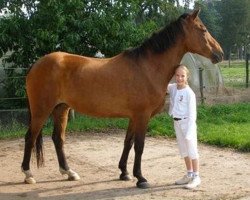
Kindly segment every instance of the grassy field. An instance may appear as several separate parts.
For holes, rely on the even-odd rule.
[[[241,151],[250,152],[250,111],[250,103],[243,103],[239,104],[222,105],[206,106],[198,106],[198,117],[197,121],[198,129],[198,138],[200,142],[218,146],[232,148]],[[69,122],[67,129],[68,134],[78,132],[82,134],[87,131],[108,131],[111,129],[124,129],[124,134],[126,131],[128,120],[124,119],[99,119],[82,116],[77,116],[74,121]],[[166,113],[162,113],[151,119],[148,128],[148,135],[153,136],[165,136],[174,138],[175,137],[171,118]],[[28,128],[14,123],[10,127],[0,128],[0,139],[23,137]],[[47,135],[50,135],[52,131],[52,123],[49,121],[44,128],[43,132]]]
[[[232,61],[230,66],[229,68],[228,61],[224,61],[218,64],[221,70],[225,86],[227,87],[244,88],[246,85],[246,64],[244,60],[240,60],[235,61]]]
[[[244,103],[240,104],[223,105],[205,106],[198,106],[198,117],[197,121],[198,129],[198,138],[200,142],[221,147],[227,147],[239,150],[240,151],[245,151],[250,152],[250,103]],[[163,114],[152,120],[149,127],[149,131],[150,135],[166,135],[174,138],[172,123],[170,118],[165,114]]]

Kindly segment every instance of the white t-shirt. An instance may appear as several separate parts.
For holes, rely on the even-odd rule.
[[[167,88],[167,92],[170,94],[170,98],[169,115],[175,118],[187,118],[187,123],[188,128],[187,129],[187,135],[189,135],[195,132],[196,134],[196,120],[197,116],[196,105],[196,99],[195,94],[191,88],[187,85],[185,88],[181,89],[177,89],[177,85],[178,84],[174,83],[173,84],[169,84]]]

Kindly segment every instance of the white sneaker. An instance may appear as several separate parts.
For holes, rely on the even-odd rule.
[[[199,176],[194,176],[196,177],[193,177],[191,181],[186,185],[185,186],[186,189],[193,189],[200,185],[201,184],[201,180]]]
[[[180,179],[176,181],[175,182],[176,185],[181,185],[188,184],[191,180],[192,182],[192,177],[190,177],[186,175],[184,175],[183,178]]]

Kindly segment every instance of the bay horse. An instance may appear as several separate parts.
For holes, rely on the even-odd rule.
[[[210,34],[198,16],[200,10],[194,10],[193,12],[183,14],[179,18],[157,32],[154,33],[140,45],[138,47],[126,50],[116,56],[109,58],[93,58],[61,52],[54,52],[39,59],[32,67],[28,73],[26,79],[26,88],[31,118],[29,128],[25,136],[25,142],[24,155],[22,165],[22,170],[25,175],[25,183],[36,183],[30,168],[30,162],[32,150],[35,149],[38,168],[44,164],[42,141],[42,135],[41,130],[48,117],[52,115],[54,126],[52,137],[55,147],[59,164],[59,169],[62,174],[67,174],[69,180],[76,180],[80,179],[79,175],[68,166],[64,152],[65,132],[70,108],[80,113],[97,117],[113,117],[128,118],[129,122],[124,144],[123,151],[119,163],[119,169],[121,170],[120,179],[125,180],[132,179],[127,170],[127,162],[129,153],[133,145],[135,153],[133,174],[138,180],[136,184],[138,188],[148,188],[149,184],[142,174],[141,167],[141,160],[143,152],[146,132],[149,120],[160,110],[164,104],[166,88],[174,73],[176,67],[180,62],[185,53],[190,52],[199,54],[208,58],[215,64],[223,60],[223,51],[219,44]]]

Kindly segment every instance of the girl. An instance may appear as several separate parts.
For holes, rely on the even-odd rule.
[[[175,184],[180,185],[185,185],[184,187],[188,189],[192,189],[200,185],[201,181],[199,174],[199,158],[197,146],[197,138],[196,115],[197,117],[196,108],[196,98],[194,93],[189,86],[187,81],[189,76],[189,72],[186,66],[180,64],[176,69],[175,73],[175,77],[176,83],[169,84],[167,90],[170,95],[170,100],[169,115],[173,117],[174,122],[174,126],[177,142],[181,157],[184,158],[185,163],[187,172],[185,176],[179,180],[176,181]]]

